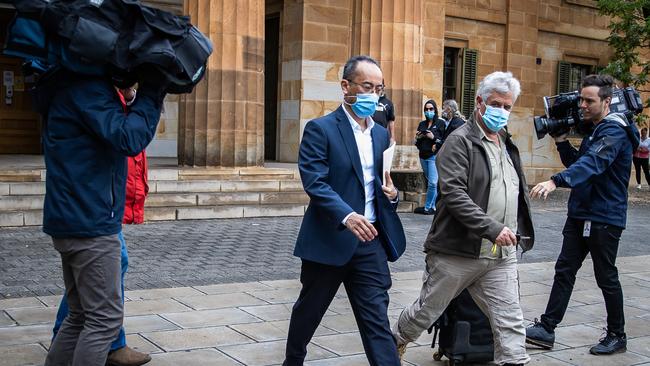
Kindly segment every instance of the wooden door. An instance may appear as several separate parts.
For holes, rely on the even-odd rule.
[[[28,92],[29,88],[33,86],[32,80],[26,80],[21,71],[21,59],[13,58],[0,55],[0,154],[41,154],[41,144],[40,133],[41,127],[39,115],[31,110],[31,98]],[[8,24],[13,16],[13,11],[8,9],[0,9],[0,24]],[[6,99],[7,83],[13,84],[13,95],[11,99]],[[4,25],[0,30],[0,42],[4,42],[6,31]]]

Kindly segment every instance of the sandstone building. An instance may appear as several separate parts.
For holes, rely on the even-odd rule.
[[[422,118],[422,102],[431,98],[441,104],[443,97],[456,99],[466,115],[472,111],[477,82],[488,73],[498,70],[510,70],[522,81],[522,94],[511,117],[510,130],[521,150],[524,165],[530,182],[545,179],[561,165],[549,136],[538,142],[532,127],[532,116],[543,113],[542,96],[576,89],[582,77],[606,65],[611,54],[606,42],[608,18],[599,16],[594,0],[283,0],[155,0],[148,3],[192,16],[192,22],[212,39],[214,47],[205,79],[191,95],[168,97],[156,139],[149,148],[149,156],[176,156],[180,166],[260,166],[266,161],[295,162],[303,128],[306,122],[338,108],[342,98],[339,83],[343,64],[350,55],[367,54],[376,58],[383,67],[388,95],[397,107],[396,138],[400,147],[399,166],[419,169],[412,141],[417,124]],[[30,110],[26,91],[32,81],[21,76],[18,61],[0,56],[0,68],[14,74],[14,96],[10,104],[0,98],[0,154],[40,154],[39,119]],[[9,6],[0,9],[0,24],[6,25],[13,14]]]

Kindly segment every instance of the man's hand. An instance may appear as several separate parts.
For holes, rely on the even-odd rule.
[[[557,144],[558,143],[559,143],[567,141],[568,133],[567,131],[566,133],[560,134],[562,135],[554,136],[553,138]]]
[[[530,197],[533,198],[541,198],[546,199],[549,193],[553,192],[556,188],[556,187],[555,183],[551,180],[547,180],[549,181],[542,182],[536,185],[530,192]]]
[[[369,241],[375,238],[378,234],[376,228],[363,216],[356,213],[352,213],[345,223],[345,225],[360,241],[365,242]]]
[[[386,184],[387,185],[382,185],[382,189],[384,193],[389,200],[394,201],[397,197],[397,191],[393,184],[391,177],[389,172],[385,172]]]
[[[132,86],[132,87],[121,89],[120,90],[121,94],[124,96],[125,102],[129,103],[130,102],[134,99],[136,94],[136,90],[135,86]]]
[[[497,237],[494,244],[498,245],[499,246],[507,246],[516,245],[517,243],[516,235],[510,228],[506,227],[505,226]]]

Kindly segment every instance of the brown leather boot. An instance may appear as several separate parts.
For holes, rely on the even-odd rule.
[[[124,347],[111,352],[110,352],[107,360],[106,365],[111,366],[137,366],[142,365],[150,361],[151,357],[147,354],[139,352],[127,346]]]

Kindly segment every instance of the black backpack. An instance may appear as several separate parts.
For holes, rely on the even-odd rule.
[[[436,338],[438,338],[438,351],[434,353],[434,358],[437,362],[444,356],[448,358],[450,366],[464,363],[489,362],[493,360],[494,348],[492,331],[488,319],[476,304],[467,290],[463,290],[459,296],[452,300],[442,315],[429,330],[429,333],[434,332],[434,337],[431,347],[435,349]]]

